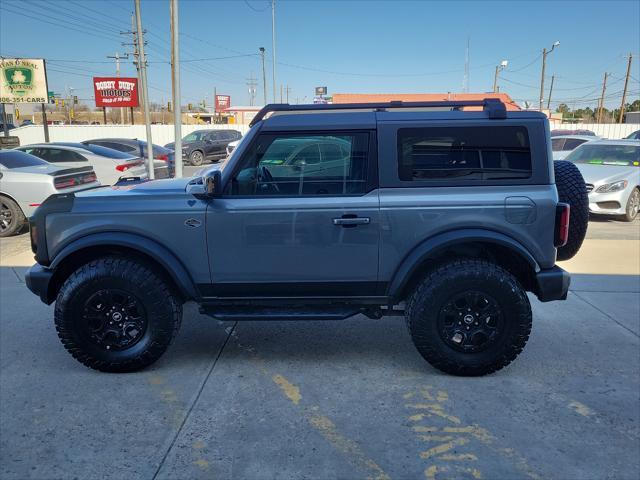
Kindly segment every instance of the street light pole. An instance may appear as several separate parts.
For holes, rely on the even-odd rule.
[[[262,65],[262,73],[263,87],[263,91],[264,105],[268,104],[267,103],[267,89],[266,80],[265,59],[265,49],[264,47],[260,47],[259,49],[261,57]]]
[[[139,52],[139,64],[142,87],[141,89],[145,121],[147,142],[147,158],[148,178],[152,181],[155,177],[153,155],[151,127],[150,122],[149,95],[148,97],[146,59],[144,49],[144,41],[142,35],[142,25],[140,7],[140,0],[135,0],[135,9],[137,25],[137,40]]]
[[[544,102],[544,84],[546,64],[546,59],[547,55],[553,51],[561,42],[557,41],[552,45],[552,48],[548,51],[544,47],[542,54],[542,65],[541,82],[540,89],[539,106],[539,110],[542,111]]]
[[[172,80],[172,98],[174,114],[174,147],[175,177],[180,179],[183,175],[182,149],[181,130],[180,70],[179,55],[179,21],[177,0],[170,0],[171,32],[171,58]]]
[[[493,88],[493,92],[496,93],[498,92],[498,84],[497,86],[498,76],[500,71],[507,67],[508,63],[508,61],[507,60],[503,60],[500,64],[496,66],[495,71]]]

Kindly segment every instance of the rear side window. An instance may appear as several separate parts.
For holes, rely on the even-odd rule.
[[[559,138],[553,138],[551,139],[552,147],[552,151],[562,151],[565,142],[564,138],[557,137]]]
[[[528,135],[526,127],[510,126],[472,127],[443,127],[398,129],[398,173],[401,181],[431,181],[459,179],[464,180],[488,180],[522,178],[529,178],[531,174],[531,155]]]
[[[567,139],[564,145],[563,151],[564,150],[572,150],[576,148],[580,145],[586,142],[586,140],[580,139]]]

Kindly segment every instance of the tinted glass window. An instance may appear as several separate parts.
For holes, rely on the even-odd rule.
[[[552,151],[562,151],[563,149],[564,144],[565,140],[564,138],[553,138],[551,139],[552,145]]]
[[[36,148],[32,153],[37,156],[50,163],[77,162],[87,162],[86,158],[76,152],[73,151],[55,148]]]
[[[85,149],[91,152],[104,157],[116,159],[127,159],[131,158],[131,155],[115,149],[97,145],[89,144],[81,144],[80,147]]]
[[[527,130],[523,127],[446,127],[398,129],[398,164],[399,179],[407,181],[432,180],[449,180],[453,178],[464,180],[485,180],[515,178],[527,178],[531,176],[531,156]]]
[[[228,193],[240,195],[274,195],[279,196],[328,195],[349,195],[366,193],[368,146],[368,134],[364,133],[339,135],[287,135],[267,134],[261,135],[243,159],[239,170],[233,177]]]
[[[2,150],[0,153],[0,164],[9,169],[25,167],[48,165],[46,164],[48,163],[37,157],[21,151],[15,150]]]
[[[586,140],[580,139],[574,139],[568,138],[570,139],[566,139],[563,149],[564,150],[572,150],[579,146],[580,145],[586,142]]]

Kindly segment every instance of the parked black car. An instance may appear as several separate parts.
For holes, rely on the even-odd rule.
[[[200,165],[206,160],[218,160],[227,156],[226,148],[228,144],[241,138],[242,134],[238,131],[234,130],[218,130],[201,130],[195,131],[185,136],[182,140],[182,155],[183,161],[187,161],[192,165],[196,166]],[[170,143],[164,146],[167,148],[174,149],[174,143]]]

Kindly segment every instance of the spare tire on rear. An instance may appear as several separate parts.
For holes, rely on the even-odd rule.
[[[567,260],[575,256],[581,247],[587,231],[589,210],[588,209],[589,202],[585,182],[578,168],[570,161],[554,161],[555,180],[560,202],[566,203],[570,205],[569,237],[566,245],[558,248],[557,256],[557,260]]]

